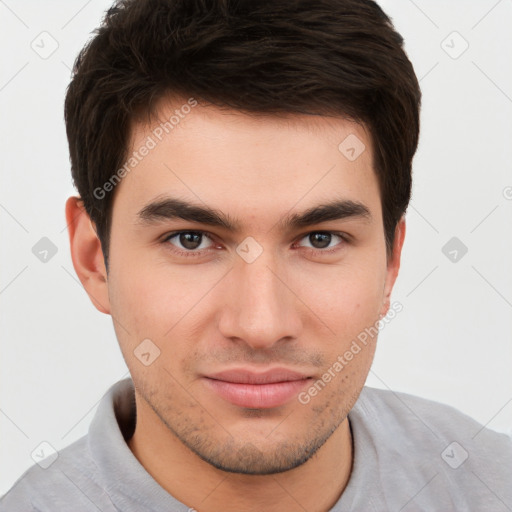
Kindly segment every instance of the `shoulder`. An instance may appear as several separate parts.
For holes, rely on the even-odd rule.
[[[486,510],[491,502],[500,510],[504,502],[512,508],[512,439],[508,435],[491,430],[451,406],[403,393],[364,387],[350,415],[356,449],[363,458],[377,460],[375,471],[379,473],[385,493],[406,496],[423,489],[415,500],[416,505],[432,506],[447,503],[456,503],[464,510]]]
[[[98,471],[88,449],[88,436],[84,436],[67,447],[52,455],[31,466],[15,483],[7,493],[0,498],[0,512],[27,512],[31,511],[44,512],[59,510],[72,510],[83,512],[102,510],[106,512],[114,509],[110,503],[105,503],[102,489],[97,483],[99,479]]]
[[[385,422],[402,432],[411,435],[430,432],[431,436],[425,438],[440,441],[448,441],[457,438],[465,440],[476,449],[504,449],[508,455],[512,455],[509,451],[512,447],[512,438],[506,434],[499,433],[487,428],[472,418],[453,407],[445,404],[401,392],[364,387],[357,403],[358,414],[374,421]]]
[[[26,512],[30,511],[47,512],[58,510],[72,510],[76,512],[100,511],[107,512],[116,510],[109,495],[118,482],[118,471],[130,465],[139,467],[126,444],[124,436],[133,428],[135,420],[135,406],[131,379],[124,379],[112,385],[102,398],[92,421],[87,435],[46,458],[42,455],[41,460],[26,471],[0,500],[0,512]]]

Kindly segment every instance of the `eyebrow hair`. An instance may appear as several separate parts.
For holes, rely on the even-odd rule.
[[[285,216],[278,224],[279,229],[296,229],[333,220],[354,219],[359,219],[367,221],[372,221],[372,216],[368,207],[359,201],[345,200],[334,200],[327,203],[314,206],[300,213],[296,213]]]
[[[241,232],[241,223],[223,212],[207,206],[203,206],[179,199],[170,197],[165,197],[146,204],[137,214],[138,221],[143,224],[152,224],[163,220],[176,219],[176,218],[222,228],[234,232]],[[314,206],[302,212],[287,215],[277,223],[278,228],[292,230],[328,221],[346,219],[360,219],[371,222],[372,218],[369,208],[360,202],[349,200],[334,200],[327,203]]]
[[[145,206],[138,212],[137,217],[139,221],[145,224],[149,224],[164,220],[178,218],[189,221],[210,225],[214,227],[221,227],[234,232],[239,231],[241,225],[224,213],[215,209],[206,206],[202,206],[175,198],[165,197],[165,198],[151,202]]]

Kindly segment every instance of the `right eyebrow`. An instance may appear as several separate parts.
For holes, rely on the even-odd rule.
[[[235,232],[240,230],[240,225],[222,212],[206,206],[201,206],[175,198],[165,197],[165,198],[151,202],[143,207],[138,213],[137,217],[140,222],[144,224],[152,224],[164,220],[177,218],[193,222],[205,224],[215,227],[220,227]]]

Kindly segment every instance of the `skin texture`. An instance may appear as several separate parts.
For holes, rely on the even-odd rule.
[[[116,334],[136,388],[137,426],[128,446],[154,479],[177,499],[200,511],[325,511],[334,505],[348,482],[352,465],[352,439],[347,415],[362,389],[374,355],[376,336],[305,405],[295,396],[279,407],[251,409],[235,405],[216,394],[202,377],[225,369],[241,368],[259,372],[282,366],[309,376],[305,391],[346,352],[357,335],[377,322],[388,310],[391,291],[398,273],[406,221],[398,224],[392,256],[387,259],[378,182],[373,170],[371,140],[364,126],[339,118],[303,116],[254,116],[213,107],[197,106],[115,187],[108,276],[96,232],[78,197],[70,197],[66,204],[72,256],[77,274],[96,307],[113,318]],[[180,219],[164,219],[151,225],[138,220],[137,213],[149,202],[166,195],[215,208],[241,224],[239,233]],[[276,224],[288,215],[337,199],[347,199],[365,204],[372,217],[339,219],[288,231]],[[205,230],[212,238],[203,237],[195,256],[183,256],[172,250],[187,250],[178,237],[165,241],[165,237],[177,230]],[[356,135],[367,148],[355,161],[349,161],[337,147],[350,134]],[[149,366],[143,365],[133,352],[143,339],[150,339],[161,353]],[[152,124],[133,124],[129,152],[140,147],[159,121]],[[249,236],[264,250],[251,264],[244,260],[235,250]],[[307,236],[318,231],[345,232],[348,242],[334,235],[326,249]],[[157,109],[162,118],[168,118],[177,105],[166,100]]]

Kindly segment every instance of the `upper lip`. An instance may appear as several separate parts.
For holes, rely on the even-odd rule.
[[[211,379],[234,383],[247,384],[268,384],[281,382],[302,380],[308,378],[306,374],[284,368],[276,368],[261,372],[256,372],[245,369],[235,369],[227,370],[207,375],[205,376]]]

